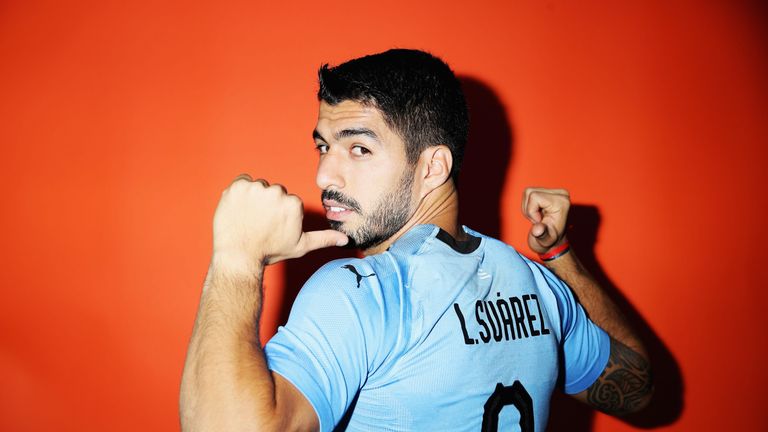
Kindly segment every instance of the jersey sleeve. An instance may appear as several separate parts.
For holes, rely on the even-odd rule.
[[[547,268],[539,265],[546,281],[555,296],[561,319],[561,340],[563,355],[564,390],[567,394],[573,394],[581,392],[593,384],[603,371],[607,364],[610,352],[610,338],[607,333],[588,318],[584,309],[576,300],[570,288]]]
[[[367,304],[356,287],[354,275],[342,267],[343,262],[334,261],[321,268],[306,282],[294,302],[288,321],[266,345],[265,350],[269,368],[291,382],[310,402],[317,414],[321,431],[331,431],[340,420],[365,381],[368,369],[366,346],[366,329],[370,328],[370,317],[376,316],[376,305]]]

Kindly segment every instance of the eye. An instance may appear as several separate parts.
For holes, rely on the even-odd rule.
[[[354,145],[352,148],[351,152],[356,156],[363,156],[367,155],[371,153],[370,150],[365,147],[358,145]]]
[[[326,154],[328,150],[328,145],[326,144],[316,144],[316,149],[320,155]]]

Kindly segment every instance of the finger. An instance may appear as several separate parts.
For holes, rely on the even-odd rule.
[[[547,209],[552,206],[552,201],[549,195],[536,190],[532,190],[527,193],[526,204],[524,210],[524,215],[532,222],[536,223],[541,222]]]
[[[530,187],[525,189],[523,194],[523,198],[521,202],[521,211],[524,216],[533,222],[537,222],[536,221],[531,219],[528,214],[528,210],[529,206],[530,196],[535,189]]]
[[[530,220],[529,211],[531,204],[531,198],[533,195],[534,202],[538,199],[545,196],[554,196],[566,198],[566,200],[570,201],[570,195],[568,190],[564,189],[550,189],[538,187],[529,187],[524,190],[522,202],[521,203],[521,212]]]
[[[234,183],[241,180],[245,180],[249,182],[253,181],[252,177],[248,174],[247,173],[243,173],[239,175],[231,182]]]
[[[549,247],[553,245],[557,240],[558,234],[554,228],[542,223],[534,225],[531,230],[531,233],[542,246]]]
[[[530,192],[536,192],[549,194],[554,195],[569,196],[569,190],[560,188],[556,189],[537,187],[528,187],[526,190]]]
[[[541,253],[545,252],[553,246],[557,241],[557,235],[549,227],[544,224],[539,223],[533,225],[529,233],[528,243],[530,248],[536,252]]]
[[[272,185],[269,187],[277,188],[281,190],[282,192],[282,194],[287,195],[287,189],[281,184],[276,183]]]
[[[530,230],[530,234],[534,237],[538,239],[540,239],[541,238],[547,234],[547,228],[545,224],[541,223],[537,223],[533,224]]]
[[[342,246],[348,243],[348,237],[344,234],[338,231],[329,229],[329,230],[303,232],[297,246],[297,251],[301,256],[311,251],[318,249],[335,246]]]

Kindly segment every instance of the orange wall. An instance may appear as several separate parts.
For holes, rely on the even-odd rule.
[[[512,141],[506,177],[498,175],[500,198],[476,176],[465,196],[479,213],[499,208],[501,237],[524,250],[526,224],[518,211],[521,192],[526,185],[567,186],[577,203],[596,207],[601,218],[593,257],[602,279],[615,285],[642,318],[660,364],[660,386],[667,407],[630,425],[601,415],[587,414],[582,430],[623,431],[642,424],[675,430],[768,430],[764,391],[768,291],[762,277],[768,240],[764,220],[768,129],[768,65],[764,10],[735,2],[636,2],[610,2],[474,1],[448,6],[443,1],[311,2],[5,1],[0,4],[0,217],[4,235],[0,276],[0,431],[178,430],[177,395],[184,355],[209,254],[211,217],[220,191],[241,171],[282,183],[305,199],[309,211],[319,210],[313,174],[316,157],[309,137],[316,113],[315,70],[320,64],[397,46],[425,48],[443,57],[499,104],[477,123],[508,134]],[[498,159],[498,147],[483,147],[484,131],[473,131],[475,165]],[[266,278],[272,305],[280,300],[286,268],[272,268]],[[279,312],[271,305],[265,316],[265,333],[273,331]],[[569,419],[570,407],[553,413],[553,423]],[[682,409],[671,406],[682,397]]]

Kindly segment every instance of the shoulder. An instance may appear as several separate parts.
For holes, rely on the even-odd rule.
[[[365,258],[348,258],[331,261],[319,268],[306,282],[302,290],[329,289],[337,290],[352,289],[364,289],[377,288],[391,271],[387,264],[387,260],[376,257],[367,257]]]
[[[501,240],[481,233],[464,226],[465,231],[470,235],[481,239],[485,253],[491,255],[495,259],[499,259],[521,265],[522,265],[531,261],[520,253],[517,249]]]
[[[348,258],[331,261],[321,267],[307,280],[297,296],[292,309],[292,314],[297,310],[307,313],[327,313],[328,308],[339,309],[346,309],[353,315],[367,321],[369,316],[379,316],[385,311],[390,309],[387,304],[398,300],[393,286],[398,285],[398,278],[393,276],[392,266],[385,257],[376,256],[361,258]]]
[[[539,295],[543,305],[555,322],[559,322],[570,315],[576,304],[576,300],[566,283],[542,264],[529,258],[518,251],[513,247],[497,239],[470,231],[472,234],[482,236],[485,244],[487,258],[495,263],[496,268],[503,269],[503,273],[515,275],[510,283],[518,284],[535,289]]]
[[[363,350],[371,368],[376,366],[393,351],[402,325],[402,318],[399,313],[403,300],[401,295],[402,285],[391,259],[384,254],[370,257],[334,260],[322,266],[309,278],[294,301],[286,327],[291,328],[295,326],[317,329],[328,334],[337,334],[344,339],[357,338],[365,341]]]
[[[553,272],[542,264],[531,259],[521,255],[521,257],[530,270],[535,281],[542,291],[542,295],[549,308],[557,311],[561,319],[567,322],[570,315],[574,313],[574,309],[578,304],[569,286]]]
[[[386,316],[392,308],[387,303],[394,301],[390,296],[381,294],[385,291],[378,279],[379,268],[368,259],[346,258],[329,262],[318,269],[305,283],[294,300],[284,331],[298,333],[336,335],[341,338],[368,340],[382,333],[377,330],[392,317]]]

